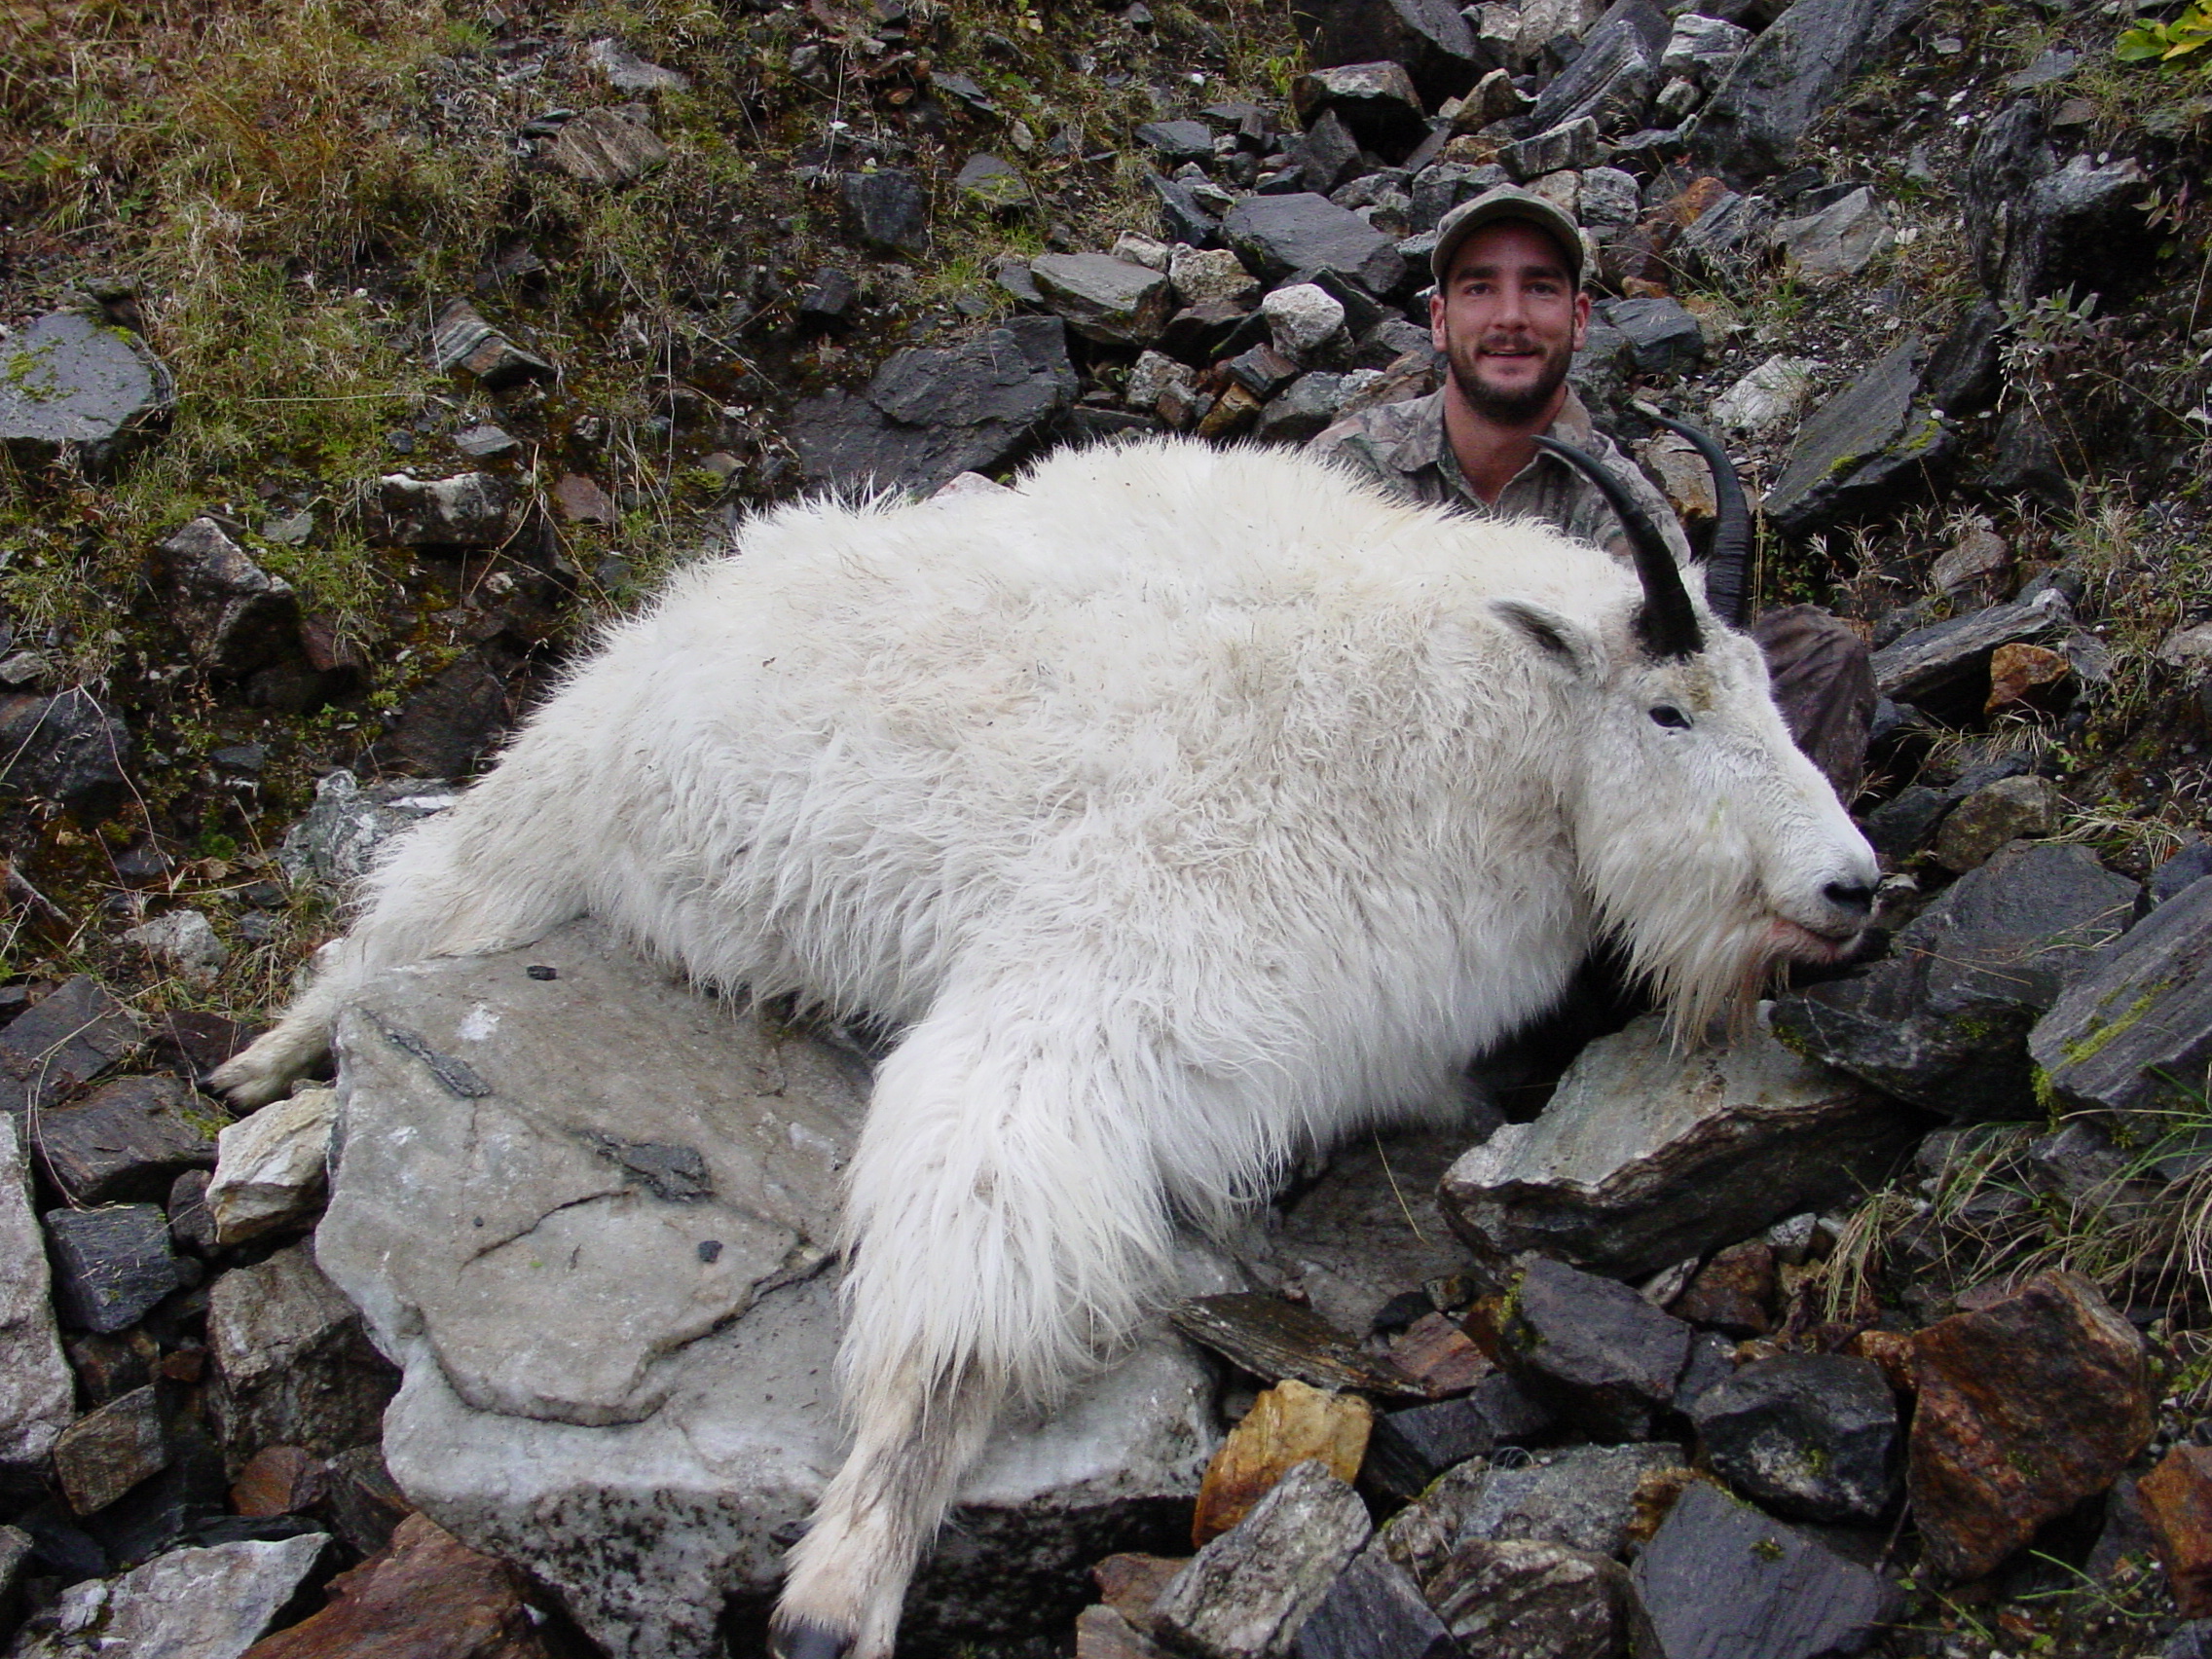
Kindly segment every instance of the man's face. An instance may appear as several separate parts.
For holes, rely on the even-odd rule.
[[[1550,236],[1526,221],[1503,220],[1479,230],[1458,247],[1444,285],[1431,299],[1432,344],[1447,356],[1453,381],[1475,411],[1508,425],[1525,424],[1550,415],[1574,352],[1584,341],[1591,300],[1571,285],[1562,251]]]

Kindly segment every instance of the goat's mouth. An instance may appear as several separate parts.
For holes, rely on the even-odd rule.
[[[1786,917],[1776,916],[1770,929],[1770,941],[1777,954],[1811,966],[1833,966],[1849,960],[1862,946],[1867,931],[1862,923],[1833,931],[1819,930]]]

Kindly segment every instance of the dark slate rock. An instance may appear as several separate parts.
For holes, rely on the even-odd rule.
[[[2196,1110],[2212,1044],[2212,976],[2201,967],[2212,948],[2212,883],[2196,882],[2151,913],[2066,988],[2029,1036],[2027,1049],[2058,1098],[2072,1105],[2127,1113],[2149,1110]]]
[[[34,1544],[28,1533],[14,1526],[0,1526],[0,1641],[5,1641],[14,1634],[20,1616],[22,1581],[31,1569],[31,1560]]]
[[[372,750],[378,764],[386,770],[423,779],[451,779],[464,776],[506,729],[513,716],[504,678],[479,653],[468,653],[446,668],[402,708],[389,733]]]
[[[217,1243],[213,1214],[205,1197],[211,1176],[207,1169],[190,1168],[175,1178],[166,1197],[166,1207],[172,1242],[177,1247],[201,1258],[214,1253]]]
[[[1999,344],[2006,325],[2003,312],[1993,303],[1982,299],[1966,311],[1936,347],[1922,377],[1922,392],[1931,406],[1955,418],[1979,414],[1995,403],[2002,388]]]
[[[1334,114],[1360,144],[1389,158],[1401,157],[1427,136],[1427,127],[1419,96],[1405,69],[1395,61],[1380,60],[1317,69],[1297,78],[1291,88],[1292,106],[1309,129],[1325,114]]]
[[[1557,1544],[1602,1558],[1623,1555],[1636,1531],[1638,1492],[1647,1478],[1662,1471],[1682,1468],[1689,1462],[1685,1448],[1669,1442],[1623,1446],[1584,1446],[1537,1455],[1532,1461],[1514,1467],[1492,1467],[1479,1474],[1459,1511],[1458,1537],[1474,1539],[1528,1539]]]
[[[1290,1649],[1291,1659],[1462,1659],[1462,1650],[1422,1597],[1420,1588],[1404,1568],[1371,1545],[1348,1565],[1300,1627]]]
[[[1316,435],[1332,424],[1342,399],[1343,375],[1325,371],[1312,371],[1302,376],[1266,405],[1260,417],[1255,435],[1263,442],[1299,443]]]
[[[85,689],[73,688],[52,697],[18,694],[0,696],[0,799],[26,796],[57,800],[82,823],[97,823],[115,811],[129,791],[127,768],[133,749],[124,723]]]
[[[1004,217],[1019,214],[1035,205],[1028,183],[1013,165],[994,155],[978,154],[971,156],[962,166],[954,180],[954,189],[962,201],[987,212]]]
[[[1609,301],[1604,308],[1607,322],[1625,337],[1625,350],[1640,374],[1671,377],[1693,373],[1705,358],[1705,341],[1695,316],[1672,298],[1654,297]]]
[[[2212,1619],[2196,1619],[2177,1627],[2161,1650],[2160,1659],[2212,1659]]]
[[[131,333],[73,312],[52,313],[0,340],[0,446],[33,466],[66,453],[76,456],[89,471],[102,471],[166,420],[174,402],[174,382],[166,366]]]
[[[1161,158],[1161,162],[1171,166],[1193,162],[1207,164],[1213,160],[1213,131],[1204,122],[1194,120],[1171,120],[1143,123],[1134,129],[1133,137]]]
[[[177,1176],[189,1168],[212,1169],[216,1153],[214,1135],[225,1116],[172,1075],[123,1078],[94,1088],[82,1102],[41,1112],[34,1141],[46,1171],[61,1194],[72,1202],[164,1201]]]
[[[1895,1616],[1903,1601],[1897,1587],[1881,1575],[1846,1561],[1812,1539],[1701,1482],[1691,1484],[1631,1570],[1639,1655],[1654,1659],[1822,1659],[1862,1651],[1878,1624]]]
[[[470,460],[491,460],[516,453],[520,447],[519,441],[499,426],[482,423],[456,433],[453,439],[455,449]]]
[[[386,1468],[380,1444],[369,1443],[344,1451],[326,1461],[327,1502],[332,1522],[339,1536],[361,1555],[374,1555],[387,1546],[394,1530],[414,1510]]]
[[[861,398],[834,389],[799,404],[792,436],[808,484],[841,488],[897,487],[927,495],[962,471],[990,471],[1018,458],[1072,399],[1076,382],[1059,318],[1018,316],[958,347],[907,349],[888,358]]]
[[[32,1539],[32,1548],[27,1570],[35,1574],[55,1576],[64,1586],[106,1575],[110,1567],[105,1549],[79,1526],[61,1498],[55,1496],[16,1515],[13,1524]]]
[[[207,1337],[212,1372],[207,1397],[208,1413],[234,1478],[252,1454],[269,1445],[291,1445],[324,1456],[377,1439],[384,1411],[398,1388],[399,1373],[377,1352],[363,1329],[359,1313],[314,1264],[310,1240],[216,1277],[208,1293]]]
[[[2074,475],[2086,464],[2086,455],[2069,435],[2062,455],[2061,440],[2033,406],[2024,402],[2005,412],[1985,458],[1965,481],[1976,494],[1997,497],[2028,496],[2055,508],[2073,500],[2076,494]]]
[[[2184,847],[2157,868],[2145,882],[2137,903],[2137,915],[2145,915],[2175,898],[2212,872],[2212,840],[2197,840]]]
[[[1510,175],[1501,167],[1489,164],[1480,166],[1452,162],[1439,162],[1421,169],[1412,179],[1408,193],[1412,204],[1408,224],[1417,232],[1432,231],[1452,208],[1510,180]]]
[[[1554,1420],[1553,1414],[1530,1397],[1509,1376],[1494,1374],[1458,1398],[1385,1414],[1377,1419],[1369,1441],[1361,1477],[1393,1497],[1412,1499],[1449,1469],[1473,1457],[1487,1456],[1498,1445],[1520,1443],[1542,1434]]]
[[[55,1476],[76,1514],[89,1515],[104,1508],[166,1465],[171,1455],[155,1387],[148,1385],[124,1394],[79,1419],[55,1441],[53,1452]]]
[[[172,615],[195,659],[210,676],[233,679],[298,649],[299,601],[289,584],[258,568],[218,521],[204,516],[192,520],[159,545],[158,566]]]
[[[1616,4],[1608,20],[1594,27],[1573,62],[1545,89],[1527,117],[1527,130],[1540,131],[1590,117],[1603,134],[1640,129],[1660,84],[1658,62],[1668,23],[1663,14],[1643,0],[1627,0],[1627,10]],[[1659,47],[1649,45],[1650,19],[1655,18],[1662,32]]]
[[[144,1040],[144,1027],[134,1014],[87,976],[76,976],[54,989],[41,1003],[0,1029],[0,1106],[18,1115],[58,1103],[130,1055]]]
[[[1324,111],[1305,133],[1287,143],[1285,152],[1304,188],[1311,194],[1328,195],[1363,167],[1363,156],[1356,138],[1334,111]]]
[[[163,1469],[85,1525],[118,1568],[133,1566],[186,1542],[198,1542],[201,1530],[224,1518],[228,1488],[221,1456],[210,1438],[195,1419],[181,1416],[169,1424],[167,1435],[168,1457]]]
[[[1271,283],[1296,273],[1325,271],[1354,282],[1373,295],[1388,294],[1398,287],[1407,272],[1393,240],[1354,214],[1312,193],[1249,198],[1237,203],[1222,221],[1222,237],[1248,266]]]
[[[1858,1076],[1896,1096],[1962,1121],[2029,1117],[2036,1112],[2027,1040],[2029,1028],[2060,999],[2060,986],[2129,924],[2134,885],[2103,869],[2086,847],[2022,843],[1965,875],[1898,935],[1890,958],[1857,974],[1793,992],[1777,1002],[1773,1024],[1778,1037],[1806,1054]]]
[[[2139,163],[2125,158],[2097,165],[2087,155],[2076,155],[2063,164],[2045,136],[2043,114],[2033,98],[2009,104],[1986,125],[1969,156],[1963,196],[1968,236],[1984,288],[1996,299],[2020,304],[2070,285],[2084,284],[2108,296],[2136,290],[2151,277],[2157,240],[2139,207],[2149,180]]]
[[[1915,784],[1905,789],[1862,819],[1862,829],[1877,851],[1893,861],[1901,861],[1924,847],[1955,801],[1948,792]]]
[[[1669,1406],[1689,1351],[1691,1328],[1652,1306],[1627,1286],[1536,1257],[1528,1260],[1512,1292],[1501,1339],[1503,1363],[1525,1387],[1594,1434],[1613,1441],[1647,1438],[1656,1412]]]
[[[1870,1360],[1838,1354],[1793,1354],[1749,1364],[1696,1398],[1689,1409],[1712,1467],[1741,1493],[1781,1514],[1810,1521],[1838,1524],[1878,1522],[1899,1485],[1901,1440],[1896,1400],[1879,1367]]]
[[[1497,163],[1514,180],[1524,181],[1561,170],[1589,168],[1600,159],[1601,137],[1596,119],[1584,117],[1540,130],[1507,147],[1498,154]]]
[[[1690,142],[1693,159],[1703,168],[1738,181],[1763,178],[1788,168],[1807,129],[1863,69],[1883,55],[1927,10],[1928,0],[1799,0],[1756,38],[1703,110]]]
[[[851,321],[858,295],[858,282],[849,273],[825,266],[815,272],[807,290],[797,302],[797,315],[802,325],[824,328],[841,327]]]
[[[2045,642],[2073,629],[2073,614],[2058,590],[2048,588],[2032,599],[1987,608],[1908,633],[1873,654],[1872,669],[1880,695],[1921,706],[1957,702],[1978,711],[1989,690],[1988,671],[1991,654],[2003,644]]]
[[[1420,95],[1430,106],[1467,92],[1483,72],[1497,65],[1484,53],[1460,9],[1449,0],[1301,0],[1293,9],[1294,21],[1313,65],[1331,66],[1387,61],[1405,66]]]
[[[93,1209],[50,1211],[42,1217],[49,1238],[56,1313],[66,1327],[107,1334],[134,1323],[182,1282],[170,1246],[166,1216],[159,1205],[133,1204]]]
[[[1146,181],[1161,203],[1162,228],[1169,241],[1186,243],[1194,247],[1203,248],[1217,246],[1221,228],[1219,218],[1201,203],[1188,182],[1151,174]]]
[[[1766,197],[1730,192],[1713,203],[1672,243],[1668,256],[1679,267],[1714,278],[1743,273],[1764,250],[1775,214]]]
[[[1565,1659],[1616,1655],[1624,1652],[1629,1600],[1627,1574],[1610,1560],[1539,1539],[1462,1540],[1424,1584],[1424,1592],[1465,1652],[1476,1655],[1512,1655],[1519,1659]]]
[[[1309,1309],[1267,1293],[1234,1293],[1186,1299],[1169,1310],[1169,1317],[1186,1336],[1225,1357],[1239,1368],[1273,1383],[1288,1376],[1324,1390],[1351,1389],[1382,1395],[1422,1397],[1427,1390],[1387,1360],[1363,1350],[1354,1339]]]
[[[1689,1356],[1677,1384],[1673,1406],[1677,1412],[1687,1415],[1690,1405],[1709,1388],[1730,1377],[1734,1371],[1734,1344],[1728,1339],[1712,1332],[1700,1331],[1693,1339]]]
[[[884,168],[871,172],[844,173],[841,186],[843,200],[856,233],[864,245],[880,252],[917,255],[928,249],[927,193],[913,173],[901,168]]]
[[[1956,447],[1955,431],[1918,403],[1918,364],[1925,352],[1920,341],[1907,338],[1806,422],[1782,475],[1764,498],[1764,511],[1784,534],[1798,536],[1834,526],[1855,516],[1891,509],[1932,481]]]

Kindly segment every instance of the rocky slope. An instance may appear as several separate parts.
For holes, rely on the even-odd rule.
[[[2206,214],[2196,196],[2212,91],[2188,44],[2195,12],[1927,0],[1316,0],[1286,13],[1147,0],[1128,5],[369,1],[345,8],[0,0],[0,1628],[36,1655],[132,1641],[155,1622],[198,1653],[339,1651],[411,1629],[426,1652],[751,1651],[776,1545],[819,1487],[823,1403],[791,1370],[828,1340],[813,1209],[744,1244],[703,1200],[789,1164],[671,1124],[616,1136],[589,1103],[533,1083],[523,1115],[547,1151],[516,1204],[516,1237],[590,1188],[595,1272],[632,1281],[632,1225],[681,1214],[705,1288],[638,1309],[615,1350],[543,1348],[466,1324],[474,1281],[431,1251],[402,1273],[360,1240],[424,1224],[385,1206],[349,1127],[453,1099],[460,1065],[506,1088],[524,1052],[385,1009],[424,1049],[362,1037],[338,1091],[310,1090],[236,1124],[190,1080],[234,1050],[333,925],[335,896],[384,833],[437,809],[596,623],[749,510],[804,488],[935,489],[1052,446],[1146,429],[1293,443],[1362,406],[1435,384],[1419,301],[1426,235],[1455,203],[1508,177],[1556,197],[1588,227],[1601,297],[1576,383],[1695,529],[1711,514],[1698,472],[1647,418],[1677,411],[1721,432],[1763,499],[1757,604],[1825,603],[1863,627],[1885,699],[1857,806],[1890,870],[1879,961],[1781,997],[1770,1031],[1719,1059],[1681,1060],[1635,1024],[1502,1092],[1494,1117],[1449,1142],[1353,1148],[1245,1238],[1192,1259],[1205,1292],[1059,1424],[991,1465],[915,1602],[918,1645],[1123,1653],[2191,1654],[2212,1646],[2203,938],[2212,571],[2203,553]],[[771,1029],[775,1064],[814,1066],[807,1107],[762,1105],[763,1124],[834,1162],[851,1050]],[[656,987],[604,1042],[701,1016]],[[737,1376],[723,1406],[684,1379]]]

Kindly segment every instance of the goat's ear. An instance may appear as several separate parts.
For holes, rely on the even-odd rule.
[[[1526,601],[1507,599],[1493,602],[1493,609],[1507,625],[1563,667],[1587,681],[1598,678],[1600,656],[1593,639],[1581,625],[1554,610]]]

